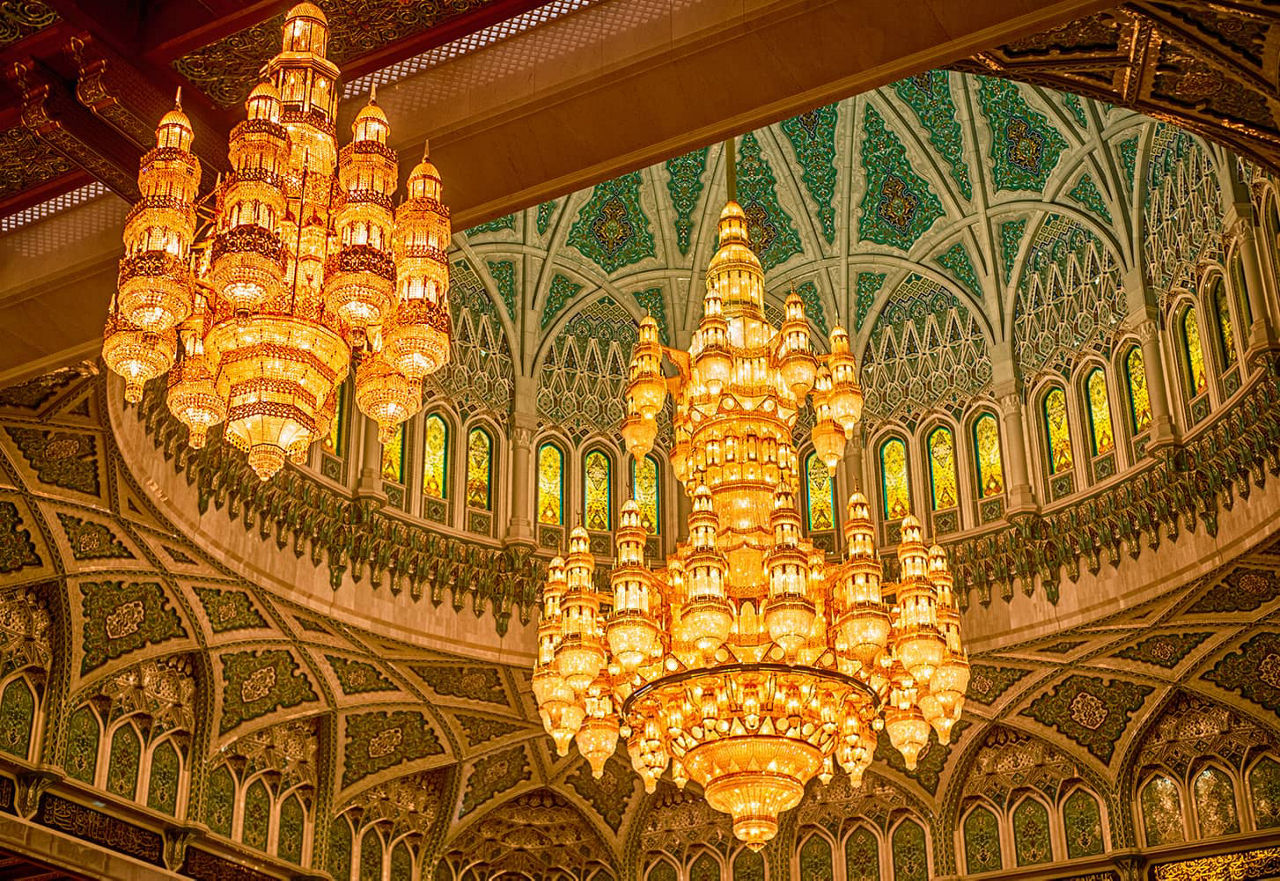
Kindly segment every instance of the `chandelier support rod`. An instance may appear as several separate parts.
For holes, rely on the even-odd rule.
[[[726,169],[727,197],[729,201],[737,201],[736,143],[736,139],[731,137],[724,142]]]

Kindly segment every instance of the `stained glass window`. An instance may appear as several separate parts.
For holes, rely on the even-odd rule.
[[[1244,277],[1242,258],[1238,252],[1234,255],[1231,265],[1232,280],[1235,293],[1247,326],[1251,326],[1253,321],[1252,308],[1247,293],[1247,288]]]
[[[808,880],[819,881],[832,881],[834,874],[832,851],[830,844],[822,835],[814,833],[806,840],[799,851],[799,863],[800,877]]]
[[[1063,802],[1063,821],[1066,837],[1068,859],[1074,859],[1103,853],[1104,845],[1100,811],[1097,799],[1083,789],[1077,789]]]
[[[1150,779],[1148,783],[1142,788],[1139,799],[1145,834],[1146,846],[1152,846],[1180,842],[1184,840],[1181,802],[1176,784],[1169,777],[1157,776]]]
[[[606,453],[597,450],[587,454],[584,463],[584,501],[585,523],[587,530],[606,531],[611,530],[612,464],[610,458]]]
[[[301,865],[305,824],[305,811],[298,797],[295,793],[286,800],[280,810],[277,854],[281,859]]]
[[[980,416],[974,423],[973,431],[979,482],[982,498],[1001,494],[1004,490],[999,431],[996,418],[993,414],[987,413]]]
[[[884,442],[880,449],[882,477],[882,491],[885,516],[890,519],[899,519],[905,517],[910,511],[910,493],[906,447],[902,440],[894,438]]]
[[[765,869],[763,856],[757,852],[743,847],[734,859],[732,864],[733,870],[733,881],[765,881]]]
[[[165,739],[153,750],[149,774],[147,802],[148,807],[172,815],[176,813],[181,771],[181,760],[171,737]]]
[[[405,425],[401,424],[392,438],[382,446],[381,471],[383,479],[398,483],[404,483]]]
[[[845,876],[848,881],[880,881],[880,870],[878,844],[875,836],[867,827],[859,827],[845,841]]]
[[[131,723],[127,722],[117,728],[111,741],[106,787],[109,792],[131,800],[135,797],[140,767],[140,755],[141,745],[137,731]]]
[[[1016,859],[1019,866],[1032,865],[1052,861],[1048,811],[1042,803],[1033,798],[1026,798],[1015,808],[1012,818]]]
[[[904,820],[895,830],[892,837],[892,847],[894,874],[894,881],[928,881],[928,865],[925,835],[922,826],[911,820]]]
[[[10,681],[0,696],[0,750],[26,760],[30,751],[31,734],[35,718],[35,699],[26,679],[21,676]]]
[[[676,881],[677,875],[673,866],[668,862],[664,860],[660,860],[650,868],[646,881]]]
[[[691,867],[689,875],[690,881],[720,881],[721,875],[719,863],[708,853],[703,852],[696,859]]]
[[[268,841],[271,805],[270,796],[262,778],[258,778],[248,788],[244,801],[241,839],[246,845],[262,851],[266,850]]]
[[[444,419],[438,414],[432,414],[426,417],[424,428],[424,457],[423,492],[432,498],[441,499],[447,498],[448,464],[448,427]]]
[[[337,387],[335,412],[327,434],[322,441],[322,447],[324,451],[336,456],[341,456],[345,454],[345,432],[347,388],[345,382]]]
[[[207,783],[205,805],[205,821],[213,832],[228,838],[231,837],[236,783],[228,767],[223,763],[210,776]]]
[[[1233,783],[1224,771],[1214,767],[1207,767],[1196,776],[1193,786],[1193,793],[1200,838],[1211,838],[1234,834],[1240,831]]]
[[[1195,307],[1189,307],[1184,314],[1182,321],[1184,352],[1187,362],[1189,384],[1192,398],[1207,390],[1207,380],[1205,370],[1203,350],[1201,345]]]
[[[933,510],[940,510],[956,506],[958,502],[954,436],[950,429],[942,426],[933,430],[928,436],[927,442],[928,448]]]
[[[1130,402],[1130,413],[1135,434],[1146,431],[1150,425],[1152,416],[1143,355],[1140,347],[1135,345],[1130,350],[1125,360]]]
[[[469,507],[486,510],[491,510],[492,440],[487,431],[479,427],[471,429],[468,435],[466,503]]]
[[[1054,388],[1044,398],[1043,407],[1049,455],[1049,467],[1051,475],[1071,470],[1073,462],[1065,394],[1061,388]]]
[[[660,530],[660,506],[658,472],[658,463],[651,455],[638,460],[632,459],[631,465],[632,487],[632,497],[638,504],[642,524],[649,534],[656,535]]]
[[[548,443],[541,446],[538,453],[538,470],[537,517],[539,523],[558,525],[563,525],[564,520],[563,505],[564,478],[563,469],[564,459],[563,454],[557,446]]]
[[[1237,357],[1236,353],[1232,321],[1226,292],[1220,277],[1215,280],[1213,295],[1213,303],[1216,313],[1218,329],[1218,341],[1224,366],[1229,367],[1234,365]]]
[[[1086,378],[1086,388],[1089,412],[1090,428],[1093,455],[1100,455],[1111,451],[1114,447],[1114,437],[1105,374],[1101,368],[1095,368]]]
[[[360,881],[381,881],[382,875],[383,851],[383,843],[375,827],[371,826],[361,839],[360,847],[359,876]]]
[[[805,461],[806,486],[808,513],[808,530],[813,531],[823,531],[835,529],[835,516],[834,487],[832,477],[826,465],[815,453],[810,452]]]
[[[1251,799],[1257,828],[1262,829],[1280,827],[1280,763],[1266,755],[1250,770],[1248,778]]]
[[[980,806],[973,809],[964,820],[963,833],[967,873],[972,874],[1001,870],[1002,860],[999,829],[995,815],[988,809]]]
[[[336,881],[349,881],[351,876],[353,843],[351,826],[345,817],[339,816],[332,821],[330,828],[329,872]]]

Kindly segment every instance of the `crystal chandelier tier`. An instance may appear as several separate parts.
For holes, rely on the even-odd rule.
[[[338,150],[335,125],[338,67],[326,58],[328,25],[320,8],[303,2],[286,13],[281,51],[263,68],[263,79],[246,100],[247,118],[232,130],[229,151],[231,173],[220,179],[209,200],[198,197],[201,169],[191,149],[194,131],[180,104],[160,121],[155,147],[142,158],[138,181],[142,196],[125,220],[118,289],[104,333],[104,361],[126,381],[126,400],[138,402],[144,383],[169,371],[167,405],[189,429],[189,444],[201,448],[211,427],[225,422],[223,438],[247,452],[249,463],[264,481],[290,460],[302,460],[313,442],[326,435],[335,413],[339,388],[356,360],[356,402],[378,424],[384,444],[422,404],[422,380],[449,361],[450,319],[448,305],[450,222],[437,169],[426,157],[410,172],[407,196],[397,208],[392,202],[398,181],[397,155],[387,144],[391,126],[374,99],[354,117],[352,142]]]
[[[655,571],[644,564],[645,533],[635,501],[624,504],[617,536],[617,560],[607,586],[597,586],[586,530],[572,529],[567,559],[552,559],[544,592],[533,688],[544,725],[563,756],[574,741],[598,777],[621,737],[649,792],[669,767],[675,783],[697,782],[711,807],[731,815],[735,835],[756,849],[776,835],[779,814],[797,805],[810,778],[830,779],[838,763],[857,784],[871,760],[882,728],[911,769],[932,728],[944,744],[960,715],[969,674],[946,556],[940,547],[925,548],[918,519],[903,520],[897,583],[883,583],[868,500],[859,492],[850,497],[844,527],[849,554],[834,565],[802,535],[796,491],[799,469],[793,434],[799,411],[810,397],[816,416],[812,443],[833,471],[861,414],[862,399],[847,335],[839,326],[830,335],[830,355],[813,354],[802,300],[792,291],[780,330],[764,318],[764,273],[748,242],[746,217],[732,200],[719,217],[719,246],[708,269],[703,316],[687,354],[660,346],[653,318],[644,319],[631,364],[624,437],[633,456],[648,454],[657,435],[656,419],[670,393],[674,399],[675,443],[669,460],[692,500],[687,540]],[[664,377],[663,361],[673,364],[675,376]]]

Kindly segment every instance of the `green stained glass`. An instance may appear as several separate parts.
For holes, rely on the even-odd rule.
[[[1054,388],[1044,397],[1043,408],[1049,454],[1049,466],[1051,475],[1071,470],[1073,462],[1065,394],[1061,388]]]
[[[1224,367],[1231,367],[1236,362],[1237,356],[1234,339],[1233,326],[1228,301],[1222,279],[1218,278],[1215,283],[1213,297],[1213,302],[1216,312],[1218,327],[1218,339]]]
[[[660,860],[650,868],[647,877],[647,881],[677,881],[677,874],[674,867],[668,862],[664,860]]]
[[[890,519],[901,519],[910,512],[910,492],[906,448],[904,442],[895,438],[882,443],[880,450],[883,504],[885,516]]]
[[[444,419],[438,414],[431,414],[426,419],[424,425],[424,449],[423,492],[432,498],[443,499],[447,497],[448,466],[448,427]]]
[[[808,530],[813,531],[827,531],[835,528],[835,515],[834,484],[829,470],[824,462],[814,453],[810,453],[806,459],[805,469],[808,512]]]
[[[1140,347],[1133,345],[1125,360],[1130,402],[1130,412],[1134,433],[1146,432],[1150,425],[1152,416],[1143,355]]]
[[[391,440],[382,446],[381,473],[384,480],[400,483],[404,483],[405,427],[402,423],[396,431]]]
[[[19,676],[8,683],[0,697],[0,751],[13,755],[25,760],[29,757],[32,729],[35,717],[35,698],[25,678]]]
[[[1240,829],[1233,784],[1227,774],[1218,768],[1209,767],[1204,769],[1196,776],[1193,786],[1193,793],[1200,838],[1212,838],[1239,833]]]
[[[925,881],[929,878],[925,836],[922,826],[911,820],[904,820],[895,830],[892,836],[892,850],[894,873],[894,881]]]
[[[370,827],[365,833],[361,840],[360,850],[359,873],[360,881],[382,881],[383,843],[375,828]]]
[[[487,431],[481,428],[472,428],[468,435],[468,446],[466,500],[469,507],[486,510],[491,510],[492,441]]]
[[[280,808],[277,854],[280,858],[300,866],[302,860],[303,841],[305,826],[305,811],[296,794],[290,796]]]
[[[1068,858],[1073,859],[1104,853],[1104,845],[1100,811],[1097,799],[1083,789],[1077,789],[1063,802],[1063,821],[1066,838]]]
[[[352,873],[352,832],[350,824],[345,818],[340,816],[333,820],[330,827],[329,848],[329,874],[337,881],[349,881]]]
[[[1176,784],[1169,778],[1162,776],[1152,778],[1141,790],[1139,800],[1147,847],[1184,841],[1184,837],[1181,802]]]
[[[1280,763],[1267,755],[1257,762],[1248,775],[1250,794],[1256,825],[1259,829],[1280,827]]]
[[[135,797],[140,766],[141,743],[137,732],[132,724],[126,722],[118,727],[112,737],[106,787],[109,792],[131,800]]]
[[[563,525],[563,493],[564,489],[563,454],[557,447],[551,444],[545,444],[540,447],[538,454],[538,469],[537,518],[539,523],[558,525]]]
[[[172,815],[176,814],[181,768],[181,760],[171,738],[166,738],[153,750],[149,775],[147,802],[148,807]]]
[[[957,478],[955,463],[955,451],[954,436],[950,429],[940,426],[928,435],[928,447],[933,510],[939,510],[955,507],[958,503]]]
[[[1182,320],[1183,340],[1188,370],[1188,377],[1192,398],[1207,390],[1207,379],[1195,307],[1190,307],[1185,312]]]
[[[973,874],[1001,870],[1002,860],[999,829],[995,815],[989,809],[979,806],[969,813],[963,824],[963,833],[967,872]]]
[[[389,871],[389,881],[412,881],[413,867],[413,860],[407,844],[402,840],[392,849]]]
[[[264,852],[267,847],[270,817],[270,796],[261,778],[251,784],[245,794],[241,838],[245,845]]]
[[[1032,798],[1026,798],[1015,809],[1012,816],[1015,852],[1018,866],[1039,864],[1052,861],[1048,811],[1042,803]]]
[[[806,840],[799,851],[799,863],[800,877],[809,881],[831,881],[834,877],[833,861],[831,845],[822,835],[814,833]]]
[[[1001,494],[1004,490],[1002,463],[998,423],[994,415],[987,413],[982,415],[975,421],[973,429],[979,484],[983,498]]]
[[[224,764],[218,767],[210,776],[206,787],[205,814],[206,823],[213,832],[228,838],[232,835],[232,821],[235,797],[235,781],[228,767]]]
[[[335,412],[327,433],[322,441],[322,447],[324,451],[336,456],[341,456],[345,454],[345,437],[346,403],[347,391],[345,382],[337,387]]]
[[[733,881],[765,881],[765,866],[763,856],[758,852],[743,848],[734,859],[732,865]]]
[[[691,867],[689,875],[690,881],[720,881],[721,875],[720,865],[709,853],[703,852],[696,858]]]
[[[93,784],[95,775],[100,736],[100,726],[92,709],[87,705],[81,705],[68,719],[68,736],[67,755],[64,767],[70,777],[88,784]]]
[[[859,827],[845,841],[845,873],[846,881],[880,881],[880,870],[878,844],[875,835],[865,827]]]
[[[660,532],[660,505],[657,461],[650,455],[638,460],[633,459],[631,464],[632,474],[632,496],[639,508],[641,522],[648,534],[655,535]]]
[[[587,530],[608,531],[611,527],[612,463],[607,454],[601,451],[592,451],[585,457],[584,501],[585,523]]]
[[[1245,283],[1241,254],[1237,251],[1231,262],[1231,278],[1234,290],[1245,321],[1246,327],[1250,327],[1253,322],[1252,308],[1247,293],[1247,287]],[[1275,235],[1273,231],[1270,237],[1274,240]]]
[[[1087,377],[1086,384],[1093,455],[1100,455],[1110,452],[1114,447],[1114,439],[1105,374],[1101,368],[1095,368]]]

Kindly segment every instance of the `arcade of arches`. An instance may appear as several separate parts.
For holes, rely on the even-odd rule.
[[[862,427],[833,476],[802,439],[804,525],[817,546],[838,554],[844,499],[860,488],[872,499],[887,567],[908,512],[950,553],[974,667],[964,715],[947,747],[931,741],[913,772],[884,741],[861,787],[817,781],[762,852],[746,851],[696,792],[664,782],[648,796],[620,750],[597,780],[577,753],[560,759],[539,721],[530,686],[541,575],[573,525],[584,524],[605,579],[622,501],[638,500],[655,560],[675,546],[689,506],[667,463],[669,421],[651,455],[633,462],[618,436],[627,366],[641,317],[652,314],[666,343],[685,347],[701,312],[701,284],[725,190],[724,148],[702,148],[457,232],[452,253],[453,361],[427,383],[425,407],[385,446],[345,389],[330,434],[301,464],[261,483],[229,444],[191,450],[156,384],[132,407],[96,359],[60,364],[0,390],[0,847],[69,877],[425,881],[779,881],[916,881],[949,877],[1108,880],[1280,877],[1280,178],[1275,169],[1121,105],[972,73],[932,70],[740,136],[736,190],[767,278],[774,324],[788,290],[798,291],[817,330],[848,327],[867,399]],[[120,225],[128,204],[101,189],[12,215],[0,240],[6,259],[48,260]]]

